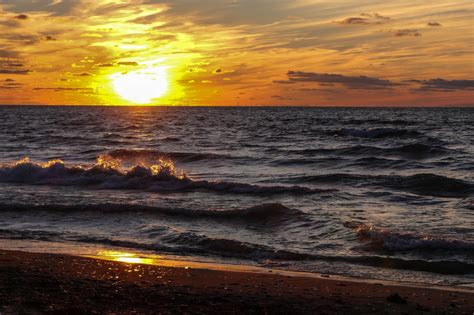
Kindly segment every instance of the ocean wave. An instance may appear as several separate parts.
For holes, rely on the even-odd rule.
[[[353,186],[377,186],[414,193],[419,195],[423,195],[439,197],[456,198],[464,198],[474,194],[474,183],[469,182],[444,176],[426,173],[407,176],[395,175],[370,175],[348,174],[335,173],[337,174],[313,175],[302,176],[290,179],[289,182],[318,183],[324,183]]]
[[[270,261],[320,261],[356,264],[374,267],[405,270],[423,271],[441,274],[474,274],[474,264],[468,262],[449,260],[432,261],[428,260],[411,260],[385,256],[331,256],[314,254],[278,249],[265,245],[224,238],[216,238],[190,232],[181,232],[161,228],[153,235],[158,238],[151,242],[143,243],[124,239],[93,235],[88,235],[66,232],[61,233],[37,230],[26,231],[0,229],[0,238],[25,240],[29,239],[45,241],[67,241],[151,251],[162,253],[185,255],[211,256],[225,258],[250,260],[264,264]]]
[[[156,240],[145,243],[117,238],[111,238],[103,236],[88,235],[66,232],[62,233],[36,230],[24,231],[0,229],[0,238],[13,239],[30,239],[46,241],[69,241],[143,250],[172,254],[210,256],[226,258],[251,260],[261,263],[266,263],[270,260],[277,261],[320,261],[347,263],[383,268],[406,270],[423,271],[442,274],[474,274],[474,264],[468,262],[449,260],[434,261],[428,260],[409,260],[385,256],[331,256],[314,254],[278,249],[265,245],[224,238],[215,238],[190,232],[182,232],[161,228],[155,230],[154,236]],[[154,231],[148,231],[151,235]]]
[[[378,228],[374,226],[361,223],[347,222],[344,226],[354,229],[358,236],[362,239],[371,241],[370,247],[374,249],[383,249],[391,251],[425,250],[437,250],[460,251],[474,251],[474,243],[467,241],[455,239],[438,238],[426,235],[420,235],[409,233],[403,233],[393,232],[386,229]]]
[[[304,219],[305,214],[300,210],[288,208],[281,204],[277,203],[272,203],[262,204],[247,208],[226,210],[206,210],[196,209],[168,208],[142,205],[128,204],[117,204],[109,203],[107,204],[84,204],[80,205],[54,204],[0,204],[0,211],[29,212],[34,211],[57,212],[66,214],[77,212],[119,213],[145,213],[149,215],[160,215],[182,217],[188,218],[211,219],[222,221],[228,220],[234,222],[238,221],[263,223],[268,222],[273,222],[285,220],[295,220]]]
[[[109,156],[100,156],[95,164],[91,166],[76,166],[68,167],[60,160],[54,160],[44,163],[35,163],[26,158],[17,162],[0,166],[0,182],[17,183],[39,185],[68,186],[85,186],[102,189],[123,189],[140,190],[152,192],[178,192],[201,191],[220,193],[260,195],[295,194],[312,194],[329,191],[297,186],[264,186],[252,184],[218,181],[196,180],[191,179],[183,172],[178,172],[170,160],[159,159],[153,164],[138,164],[131,167],[124,167],[119,160],[114,159]]]
[[[390,137],[413,136],[417,136],[421,134],[417,131],[404,129],[384,128],[366,129],[368,130],[360,129],[347,128],[343,128],[333,132],[337,135],[342,136],[349,136],[363,138],[383,138]]]
[[[119,150],[114,150],[108,153],[108,157],[109,156],[114,159],[119,159],[123,162],[141,163],[146,162],[148,163],[156,161],[158,159],[168,159],[177,162],[195,162],[209,160],[214,160],[231,159],[232,157],[225,155],[210,153],[182,152],[163,152],[155,150],[140,150],[118,149]]]

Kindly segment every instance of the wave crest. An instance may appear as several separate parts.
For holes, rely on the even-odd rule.
[[[391,251],[424,250],[445,250],[468,251],[474,250],[474,243],[462,240],[441,238],[437,238],[426,235],[420,235],[408,233],[402,233],[394,232],[371,225],[360,223],[347,222],[345,226],[353,229],[361,239],[367,240],[371,241],[371,247],[377,249],[383,249]]]
[[[142,190],[154,192],[169,192],[204,191],[222,193],[262,195],[291,194],[312,194],[322,192],[335,191],[314,189],[300,186],[264,186],[252,184],[220,181],[193,180],[186,173],[178,171],[171,160],[159,159],[153,164],[142,163],[128,167],[123,165],[119,159],[115,159],[108,156],[99,156],[96,163],[91,166],[74,166],[68,167],[62,160],[55,160],[44,163],[35,163],[26,158],[14,163],[4,165],[0,165],[0,182],[18,183],[40,185],[73,186],[87,186],[104,189],[125,189]]]
[[[172,160],[179,162],[195,162],[207,160],[218,160],[230,158],[229,156],[210,153],[182,152],[165,152],[154,150],[139,150],[121,149],[110,151],[107,156],[114,159],[119,159],[123,162],[140,163],[154,161],[158,159]]]

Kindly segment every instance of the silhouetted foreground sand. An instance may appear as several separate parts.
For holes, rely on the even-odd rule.
[[[63,314],[92,313],[143,314],[154,313],[161,314],[212,313],[216,314],[237,313],[295,314],[302,313],[374,313],[422,313],[427,312],[472,314],[474,310],[474,291],[457,291],[349,281],[340,279],[299,277],[272,274],[221,271],[202,269],[133,264],[63,255],[42,254],[8,251],[0,251],[0,314],[40,314],[44,313]]]

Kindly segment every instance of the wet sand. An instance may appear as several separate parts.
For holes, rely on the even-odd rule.
[[[408,313],[421,314],[429,312],[455,314],[474,314],[474,290],[446,288],[420,287],[371,281],[353,281],[330,276],[312,277],[295,274],[277,274],[273,271],[256,272],[229,270],[216,270],[206,269],[204,264],[192,264],[167,262],[160,265],[136,264],[140,259],[126,259],[117,261],[53,254],[43,254],[14,251],[0,251],[0,314],[7,314],[149,314],[198,314],[202,313],[223,314],[320,314],[349,313],[393,314]]]

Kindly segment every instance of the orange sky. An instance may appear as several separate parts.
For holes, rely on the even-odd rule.
[[[165,105],[400,105],[474,105],[474,1],[408,0],[389,1],[367,0],[349,1],[327,0],[124,0],[0,0],[0,104],[84,104],[125,105],[142,104]]]

